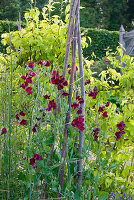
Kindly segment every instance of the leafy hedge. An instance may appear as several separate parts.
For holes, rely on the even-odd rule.
[[[115,31],[100,30],[96,29],[86,29],[82,28],[82,30],[84,29],[86,33],[86,35],[90,37],[92,41],[90,42],[92,43],[88,42],[89,44],[89,46],[88,47],[84,49],[83,54],[84,52],[84,57],[88,57],[88,59],[91,59],[93,51],[96,56],[96,59],[102,58],[102,57],[106,56],[106,50],[108,47],[114,52],[115,52],[117,47],[119,44],[119,32]]]
[[[9,28],[8,23],[9,22],[5,21],[0,20],[0,52],[5,53],[6,53],[6,47],[2,45],[4,44],[1,43],[1,35],[6,32],[9,32]],[[10,25],[10,29],[11,31],[18,30],[18,27],[17,22],[10,21],[9,23]]]

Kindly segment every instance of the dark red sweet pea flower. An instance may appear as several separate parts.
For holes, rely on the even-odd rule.
[[[48,60],[45,64],[46,67],[50,67],[50,62]]]
[[[99,107],[98,112],[103,112],[104,111],[103,107]]]
[[[93,90],[93,92],[97,92],[97,87],[95,86]]]
[[[55,108],[56,110],[56,103],[54,102],[54,98],[53,100],[50,100],[48,105],[48,109],[47,107],[46,111],[51,111],[52,107],[54,111]]]
[[[25,116],[25,114],[22,110],[19,114],[22,116]]]
[[[117,128],[121,131],[125,128],[125,124],[124,121],[121,121],[118,125],[117,123]]]
[[[71,68],[68,72],[68,74],[71,74]]]
[[[81,96],[76,96],[76,100],[78,101],[80,97]]]
[[[78,102],[80,103],[78,104],[83,104],[84,103],[84,99],[83,98],[79,98]]]
[[[76,65],[76,71],[78,71],[78,67]]]
[[[80,114],[82,114],[82,108],[80,108],[77,112],[78,116]]]
[[[62,96],[69,96],[69,93],[63,91]]]
[[[96,97],[98,93],[96,92],[92,92],[92,91],[87,95],[92,97],[92,99],[96,99]]]
[[[63,75],[61,75],[59,81],[60,83],[64,83],[65,79]]]
[[[25,157],[24,155],[23,160],[26,160],[26,156]]]
[[[110,103],[108,102],[104,105],[107,107],[109,107]]]
[[[33,69],[33,63],[31,61],[28,65],[29,68]]]
[[[33,165],[35,164],[35,160],[36,159],[32,158],[30,159],[30,163],[28,164]]]
[[[58,90],[62,90],[63,89],[63,85],[62,84],[58,84]]]
[[[79,131],[83,131],[85,128],[84,127],[84,122],[83,124],[84,120],[83,116],[80,116],[78,117],[72,121],[71,125],[74,127],[78,127],[77,128],[81,130]]]
[[[121,137],[121,132],[120,131],[115,133],[116,139],[117,142]]]
[[[32,87],[28,87],[26,90],[26,91],[28,94],[28,95],[32,94],[31,95],[33,94]]]
[[[34,156],[33,154],[33,158],[36,160],[41,161],[43,160],[42,156],[38,155],[40,154],[36,154]]]
[[[26,78],[23,74],[21,77],[24,81]]]
[[[73,103],[71,106],[72,108],[77,109],[79,106],[79,104],[77,103]]]
[[[65,86],[69,85],[68,84],[67,81],[64,81],[63,84]]]
[[[35,134],[36,130],[35,125],[32,129],[32,130]]]
[[[34,77],[35,77],[35,73],[30,71],[29,74],[29,76]]]
[[[67,68],[70,68],[70,64],[68,64]]]
[[[45,99],[50,99],[50,95],[47,95],[47,94],[43,96]]]
[[[20,123],[20,125],[27,125],[27,120],[25,120],[23,119]]]
[[[7,133],[7,129],[6,128],[2,128],[1,135],[6,134]]]
[[[43,63],[41,59],[39,61],[40,66],[41,65],[43,65]]]
[[[39,127],[38,126],[36,122],[35,127]]]
[[[91,83],[91,81],[90,80],[86,80],[85,83],[85,85],[87,85]]]
[[[108,116],[106,111],[104,112],[103,112],[102,116],[105,118],[109,117]]]
[[[26,88],[26,86],[23,82],[20,86],[21,87],[24,89]]]
[[[98,142],[98,139],[99,135],[98,137],[99,132],[99,128],[97,128],[93,130],[94,135],[93,133],[94,139],[94,141]]]
[[[15,118],[18,120],[20,120],[19,114],[16,114]]]
[[[26,80],[26,82],[32,84],[32,77],[28,77]]]
[[[26,88],[28,86],[28,82],[26,82],[28,81],[24,82]]]

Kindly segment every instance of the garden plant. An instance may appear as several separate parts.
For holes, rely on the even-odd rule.
[[[134,63],[132,57],[123,54],[122,48],[118,47],[115,53],[106,52],[106,57],[96,62],[83,57],[82,50],[88,45],[86,40],[92,40],[81,33],[79,18],[80,0],[71,0],[71,3],[66,6],[64,22],[59,15],[52,16],[51,11],[55,8],[51,0],[42,10],[43,20],[39,20],[40,11],[35,7],[31,7],[30,11],[25,13],[26,27],[16,31],[10,32],[10,23],[8,33],[2,35],[2,44],[7,45],[6,54],[0,54],[0,128],[1,132],[0,137],[0,199],[21,200],[53,199],[98,200],[109,200],[113,199],[132,200],[134,197],[134,168],[133,164],[134,152],[134,91]],[[95,72],[92,68],[99,66],[106,69],[95,76]]]

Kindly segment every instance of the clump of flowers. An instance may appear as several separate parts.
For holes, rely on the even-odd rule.
[[[94,141],[98,142],[98,139],[99,135],[98,137],[99,132],[99,128],[97,128],[93,130]]]
[[[80,116],[73,120],[71,124],[73,127],[77,127],[80,131],[83,131],[85,129],[84,126],[84,122],[83,124],[84,120],[84,119],[82,115],[80,115]]]
[[[118,125],[117,123],[117,128],[121,131],[118,131],[115,133],[116,139],[117,142],[121,137],[122,134],[125,134],[125,131],[123,131],[125,127],[125,125],[124,121],[121,121]]]
[[[25,116],[25,113],[22,111],[19,112],[19,114],[18,113],[15,115],[15,117],[18,121],[21,120],[20,125],[27,125],[27,120],[24,119],[21,120],[20,116],[23,116],[23,117]],[[19,115],[21,115],[19,116]]]
[[[33,83],[32,78],[35,77],[35,73],[31,71],[28,72],[30,73],[26,73],[26,76],[22,75],[21,77],[25,82],[20,85],[20,87],[23,87],[21,88],[26,89],[26,91],[28,95],[32,95],[33,93],[32,87],[31,87],[28,85]],[[29,63],[29,65],[28,66],[33,69],[33,63]]]
[[[108,116],[106,111],[104,111],[104,108],[109,106],[110,105],[108,101],[104,106],[100,107],[99,106],[98,112],[103,114],[101,115],[105,118],[109,117]]]
[[[35,154],[34,153],[33,158],[30,159],[30,163],[29,164],[33,166],[33,170],[35,168],[37,168],[37,166],[35,162],[36,160],[41,161],[43,160],[42,156],[38,155],[40,154]]]
[[[43,65],[47,67],[50,67],[50,62],[49,61],[45,62],[43,62],[40,58],[39,63],[41,65]]]
[[[52,107],[54,111],[56,108],[56,103],[54,102],[54,98],[53,100],[50,100],[48,105],[48,109],[47,107],[46,111],[51,111]]]
[[[90,97],[92,97],[92,99],[96,99],[97,94],[98,94],[96,85],[93,89],[93,91],[92,91],[87,95]]]
[[[7,129],[6,128],[2,128],[1,132],[1,136],[2,135],[7,133]]]
[[[65,81],[65,77],[64,79],[63,75],[59,76],[59,72],[54,70],[52,74],[52,76],[49,82],[58,86],[58,90],[62,90],[64,87],[68,85],[67,81]]]

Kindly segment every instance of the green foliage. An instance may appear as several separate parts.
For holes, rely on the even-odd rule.
[[[83,50],[84,57],[88,57],[89,61],[92,58],[96,60],[101,59],[101,58],[106,56],[106,52],[109,47],[113,52],[115,52],[117,47],[119,44],[119,32],[103,30],[93,29],[83,29],[81,30],[85,31],[85,35],[91,37],[91,42],[88,46],[88,47]],[[94,56],[93,57],[93,52],[96,55]]]
[[[7,22],[9,21],[4,21],[0,20],[0,36],[4,33],[9,33],[9,24],[10,26],[10,30],[13,31],[17,30],[18,28],[18,26],[16,22],[11,22],[13,21]],[[0,52],[6,53],[6,49],[1,43],[1,38],[0,40]]]
[[[44,187],[45,189],[45,199],[52,199],[57,198],[57,194],[60,189],[59,184],[59,172],[61,164],[65,164],[65,169],[63,191],[63,195],[65,199],[97,199],[102,200],[107,199],[109,193],[114,192],[117,199],[123,198],[123,193],[134,195],[133,188],[133,168],[132,164],[133,154],[133,143],[134,139],[133,130],[134,121],[133,116],[134,105],[133,103],[134,95],[133,91],[134,87],[134,65],[133,58],[123,54],[120,48],[115,54],[105,53],[111,62],[109,64],[101,58],[98,64],[102,68],[106,65],[105,71],[100,73],[100,80],[92,75],[91,63],[93,66],[93,59],[91,61],[84,59],[84,72],[85,80],[90,79],[91,84],[85,86],[86,91],[85,106],[85,136],[83,152],[81,156],[83,160],[83,181],[81,193],[78,191],[76,182],[78,177],[77,171],[79,155],[78,154],[78,144],[79,130],[70,125],[69,127],[66,156],[66,161],[62,160],[62,147],[64,136],[64,130],[66,115],[68,108],[68,101],[67,97],[61,98],[61,91],[57,90],[57,85],[53,85],[49,81],[52,75],[52,70],[58,70],[61,76],[65,51],[68,17],[65,24],[58,16],[51,17],[48,11],[49,5],[44,8],[42,21],[39,20],[39,11],[36,7],[25,14],[27,26],[21,32],[16,31],[3,35],[3,43],[8,45],[6,55],[0,54],[0,128],[7,127],[7,134],[1,135],[0,140],[0,147],[1,151],[0,156],[0,171],[2,183],[0,181],[0,199],[40,199]],[[28,95],[24,89],[19,86],[25,81],[20,76],[25,75],[30,71],[35,72],[35,77],[32,78],[33,83],[29,85],[33,88],[33,95]],[[74,86],[72,103],[76,102],[76,94],[80,92],[80,74],[78,69],[77,76]],[[119,141],[116,141],[115,133],[118,131],[117,126],[123,120],[125,124],[125,134],[122,135]],[[46,111],[49,101],[43,97],[45,94],[51,95],[50,99],[55,101],[58,109],[53,111]],[[33,169],[29,163],[34,154],[42,155],[43,161],[36,160],[37,168]],[[109,101],[109,106],[104,108],[108,115],[105,119],[98,110],[100,106],[104,106]],[[95,100],[88,96],[88,95],[96,85],[98,94]],[[41,58],[43,62],[47,60],[51,61],[51,66],[47,67],[38,63]],[[99,128],[98,142],[94,140],[93,129]],[[75,109],[71,109],[71,121],[78,116]],[[21,118],[19,122],[14,116],[21,111],[25,113],[24,117],[19,115]],[[83,47],[87,46],[85,34],[82,38]],[[28,67],[29,61],[34,61],[33,70]],[[122,66],[124,62],[125,66],[122,70],[123,74],[122,77],[118,71]],[[22,119],[27,120],[27,125],[19,125]],[[36,122],[38,126],[36,132],[32,130]],[[66,79],[69,83],[70,76],[67,72]],[[69,92],[69,87],[65,86],[65,91]],[[123,192],[121,193],[119,189],[119,183]],[[10,41],[11,43],[11,53],[10,50]],[[45,111],[45,116],[42,115]],[[7,192],[10,191],[9,196]]]

